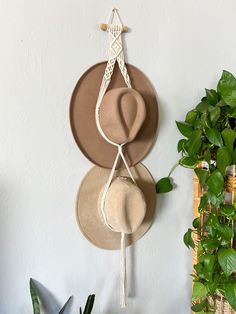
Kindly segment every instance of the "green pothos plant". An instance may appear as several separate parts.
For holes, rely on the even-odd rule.
[[[37,288],[33,279],[31,277],[30,282],[30,292],[33,308],[34,314],[40,314],[41,312],[40,307],[39,296],[38,298]],[[82,308],[80,306],[79,314],[91,314],[92,312],[93,307],[95,298],[95,295],[93,294],[88,296],[84,310],[82,312]],[[59,311],[58,314],[68,313],[68,310],[72,296],[69,297],[69,298],[63,306]]]
[[[177,145],[178,152],[181,154],[178,164],[184,167],[193,169],[199,179],[200,186],[204,192],[200,200],[199,209],[199,217],[194,219],[192,225],[185,234],[183,240],[187,247],[197,250],[198,262],[194,266],[193,278],[192,307],[193,311],[199,313],[215,313],[215,304],[217,294],[222,294],[226,299],[234,310],[236,310],[236,278],[235,274],[236,266],[236,251],[232,244],[233,240],[235,236],[233,227],[236,220],[236,203],[226,204],[224,188],[226,179],[225,172],[227,167],[236,163],[236,79],[230,72],[224,70],[216,89],[205,89],[205,95],[198,105],[187,113],[184,122],[176,121],[177,127],[184,138],[180,139]],[[173,189],[172,181],[170,177],[171,172],[168,177],[163,178],[157,182],[156,188],[158,193],[167,192]],[[193,239],[194,233],[201,234],[200,241],[197,245]],[[206,169],[198,168],[199,164],[204,162]],[[200,216],[205,218],[204,219],[200,221]]]

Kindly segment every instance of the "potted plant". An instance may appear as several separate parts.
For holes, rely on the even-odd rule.
[[[235,201],[230,202],[225,199],[226,168],[236,163],[236,79],[230,72],[224,70],[216,89],[205,89],[205,95],[198,105],[187,113],[184,122],[176,121],[178,129],[183,136],[177,144],[178,153],[182,154],[178,164],[184,167],[193,169],[199,180],[200,185],[203,192],[198,209],[199,216],[193,220],[192,227],[184,234],[184,243],[197,251],[197,262],[194,266],[193,276],[192,311],[199,313],[215,313],[218,298],[226,300],[235,311],[236,309],[236,279],[235,275],[236,265],[236,252],[232,242],[235,235],[234,229],[236,218],[236,206]],[[172,170],[168,176],[158,181],[156,187],[158,193],[169,192],[173,187],[170,177]],[[194,234],[200,235],[199,243],[195,243]],[[204,168],[199,167],[203,162]]]
[[[37,290],[37,288],[35,284],[35,282],[31,277],[30,282],[30,292],[33,308],[34,314],[39,314],[41,313],[40,309],[40,305]],[[84,310],[82,312],[82,308],[80,306],[79,314],[91,314],[92,312],[93,307],[95,298],[95,295],[93,294],[88,296]],[[70,301],[72,297],[71,295],[69,298],[61,309],[58,313],[59,314],[67,313],[66,312],[70,304]]]

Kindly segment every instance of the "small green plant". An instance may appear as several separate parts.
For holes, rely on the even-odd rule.
[[[30,291],[33,308],[34,314],[40,314],[40,305],[36,286],[33,279],[31,277],[30,282]],[[88,296],[87,301],[83,312],[81,306],[80,308],[80,314],[90,314],[92,313],[93,305],[94,305],[95,295],[93,294]],[[72,297],[71,295],[69,298],[61,309],[58,313],[58,314],[62,314],[65,312],[69,305],[69,304]]]
[[[184,242],[188,248],[197,248],[198,262],[194,266],[193,280],[192,305],[192,311],[199,313],[215,313],[216,294],[220,293],[225,297],[233,309],[236,310],[236,279],[235,275],[236,265],[236,251],[232,244],[233,240],[235,236],[234,229],[236,218],[236,204],[226,204],[224,191],[226,178],[225,171],[228,166],[236,164],[236,79],[230,72],[224,71],[215,90],[211,89],[206,89],[206,93],[197,106],[186,114],[185,121],[176,121],[179,132],[184,136],[177,144],[177,149],[181,156],[178,164],[184,167],[193,169],[198,177],[201,188],[204,192],[200,200],[199,210],[199,217],[193,220],[192,227],[184,234]],[[171,171],[168,176],[158,181],[156,187],[158,193],[169,192],[172,188]],[[194,232],[201,235],[199,244],[194,243],[193,236]],[[205,169],[201,169],[197,166],[202,162],[206,165]],[[200,222],[200,216],[204,218],[203,223]]]

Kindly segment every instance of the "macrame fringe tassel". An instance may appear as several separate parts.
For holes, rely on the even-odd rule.
[[[126,254],[125,237],[125,233],[122,232],[121,235],[121,265],[120,282],[120,302],[121,308],[125,308],[126,306]]]

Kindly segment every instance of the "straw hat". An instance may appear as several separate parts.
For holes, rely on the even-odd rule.
[[[87,174],[81,183],[77,198],[76,210],[77,220],[80,228],[85,237],[93,244],[104,249],[120,249],[121,243],[120,232],[126,233],[126,246],[130,245],[142,237],[152,224],[154,216],[156,200],[155,183],[150,173],[141,163],[130,169],[137,184],[133,183],[131,179],[126,177],[129,175],[126,169],[119,169],[116,173],[106,195],[105,207],[104,208],[107,222],[104,222],[104,218],[100,210],[101,196],[109,176],[110,170],[94,166]],[[111,226],[112,230],[105,225],[107,223]]]
[[[155,136],[157,128],[158,114],[156,94],[150,82],[142,72],[132,65],[126,64],[131,81],[133,89],[127,87],[117,65],[115,67],[110,83],[102,101],[100,111],[100,122],[103,130],[107,137],[117,143],[121,143],[125,139],[126,144],[124,154],[129,166],[133,166],[139,162],[147,155],[155,140]],[[102,80],[107,62],[102,62],[93,66],[85,72],[78,82],[73,92],[70,107],[70,119],[72,131],[77,144],[86,157],[95,164],[107,168],[111,168],[113,164],[117,151],[117,149],[102,137],[97,128],[95,118],[95,109]],[[119,163],[117,169],[123,164]]]

